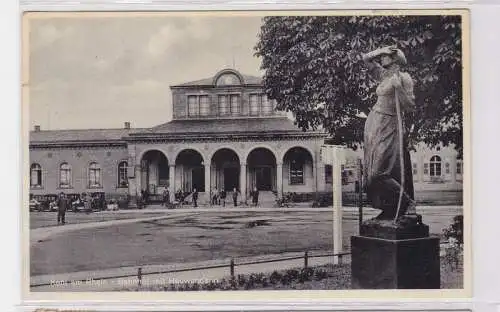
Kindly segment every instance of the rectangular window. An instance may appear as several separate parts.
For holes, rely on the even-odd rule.
[[[218,111],[220,116],[225,116],[229,114],[229,107],[227,99],[228,98],[224,95],[219,95],[218,100]]]
[[[210,111],[210,105],[209,96],[207,95],[201,95],[203,96],[199,96],[200,114],[202,116],[208,116]]]
[[[259,114],[259,106],[260,96],[256,94],[252,94],[249,98],[250,108],[250,115],[255,116]]]
[[[428,175],[429,173],[429,163],[425,163],[424,166],[424,175]]]
[[[271,115],[273,111],[273,105],[272,101],[268,100],[267,97],[268,96],[262,95],[262,114],[265,115]]]
[[[413,171],[413,175],[417,175],[418,173],[418,171],[417,164],[415,163],[412,164]]]
[[[446,174],[450,174],[450,163],[445,163],[445,170]]]
[[[239,115],[240,113],[240,106],[239,95],[230,95],[231,114],[232,115]]]
[[[291,185],[304,184],[304,163],[299,161],[292,161],[290,164],[290,183]]]
[[[188,116],[192,117],[203,116],[208,116],[210,112],[210,99],[208,95],[189,95],[188,98]]]
[[[330,184],[334,183],[333,182],[333,174],[332,165],[325,165],[325,183]]]
[[[200,106],[199,107],[198,97],[196,96],[188,96],[188,116],[193,117],[199,116]]]

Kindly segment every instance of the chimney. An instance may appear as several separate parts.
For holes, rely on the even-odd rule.
[[[131,122],[125,122],[124,125],[125,130],[126,129],[130,129],[131,128],[130,123]]]
[[[40,132],[41,130],[40,125],[35,125],[34,128],[35,133],[36,132]]]

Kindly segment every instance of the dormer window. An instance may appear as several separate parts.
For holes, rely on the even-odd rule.
[[[259,114],[264,115],[270,115],[273,113],[274,107],[274,102],[267,99],[267,96],[264,94],[251,94],[249,97],[250,110],[250,115],[254,116],[258,116]]]
[[[228,115],[235,116],[240,115],[241,110],[240,99],[240,95],[238,94],[227,94],[225,95],[219,95],[218,98],[218,108],[219,116],[230,116]]]
[[[241,83],[240,79],[236,74],[232,73],[227,73],[220,75],[216,83],[217,86],[229,86],[240,85]]]
[[[210,112],[210,105],[209,96],[207,95],[188,95],[188,117],[208,116]]]

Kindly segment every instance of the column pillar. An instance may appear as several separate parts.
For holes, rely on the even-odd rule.
[[[142,190],[142,174],[141,165],[139,164],[140,165],[136,165],[134,169],[135,171],[136,187],[137,191],[136,195],[140,195],[140,193]]]
[[[207,200],[207,203],[210,203],[210,199],[211,183],[211,165],[209,164],[205,164],[204,167],[205,172],[204,176],[205,184],[205,196]]]
[[[240,186],[241,200],[242,202],[246,202],[247,200],[247,164],[245,163],[240,163]]]
[[[281,198],[283,194],[283,165],[280,161],[278,164],[277,162],[277,189],[278,197]]]
[[[170,192],[169,197],[170,195],[170,202],[174,202],[175,200],[175,191],[176,193],[175,184],[175,165],[169,164],[169,186]]]

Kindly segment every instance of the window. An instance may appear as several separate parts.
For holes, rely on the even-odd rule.
[[[89,186],[90,188],[101,187],[101,170],[98,164],[94,162],[90,164],[89,169]]]
[[[64,163],[60,165],[60,187],[63,188],[67,188],[71,187],[71,167],[69,164],[65,163]]]
[[[200,109],[200,115],[203,116],[208,116],[210,112],[210,104],[209,97],[205,95],[199,97]]]
[[[428,175],[429,173],[429,163],[425,163],[424,166],[424,175]]]
[[[446,162],[448,163],[445,163],[445,172],[446,174],[450,174],[450,163]]]
[[[224,116],[229,114],[229,109],[227,99],[228,98],[224,95],[219,95],[218,100],[218,111],[220,116]]]
[[[218,100],[218,106],[219,116],[224,116],[231,115],[235,116],[240,114],[240,95],[236,94],[230,94],[228,95],[219,95]]]
[[[127,178],[128,172],[128,165],[127,161],[123,161],[119,163],[118,168],[118,187],[127,187],[128,185],[128,176]]]
[[[188,116],[193,117],[204,116],[208,116],[210,112],[210,103],[208,95],[189,95],[188,98]]]
[[[199,115],[199,105],[197,96],[188,96],[188,116],[193,117],[195,117]]]
[[[230,95],[231,113],[231,115],[239,115],[240,113],[240,106],[239,95]]]
[[[325,165],[325,183],[329,184],[333,183],[333,172],[332,165]]]
[[[256,94],[251,94],[249,98],[250,107],[249,112],[250,110],[250,115],[255,116],[259,114],[259,106],[260,96]]]
[[[227,85],[238,85],[241,83],[239,77],[233,73],[226,73],[228,74],[224,74],[219,77],[216,83],[216,85],[220,86]]]
[[[333,169],[332,165],[325,165],[325,183],[333,183]]]
[[[31,165],[30,176],[30,186],[33,187],[41,187],[42,185],[42,170],[40,165],[36,163],[35,163]]]
[[[266,95],[262,94],[251,94],[249,99],[250,101],[250,115],[259,115],[259,113],[262,113],[262,115],[271,115],[274,109],[273,101],[268,100]]]
[[[272,114],[273,110],[273,106],[272,101],[268,100],[266,96],[264,94],[262,97],[262,114],[264,115],[268,115]]]
[[[438,156],[432,156],[430,162],[430,176],[433,177],[437,177],[441,176],[441,158]]]
[[[418,173],[418,171],[417,164],[415,163],[412,164],[413,175],[417,175]]]
[[[290,183],[291,185],[304,184],[304,162],[299,159],[292,159],[290,163]]]

